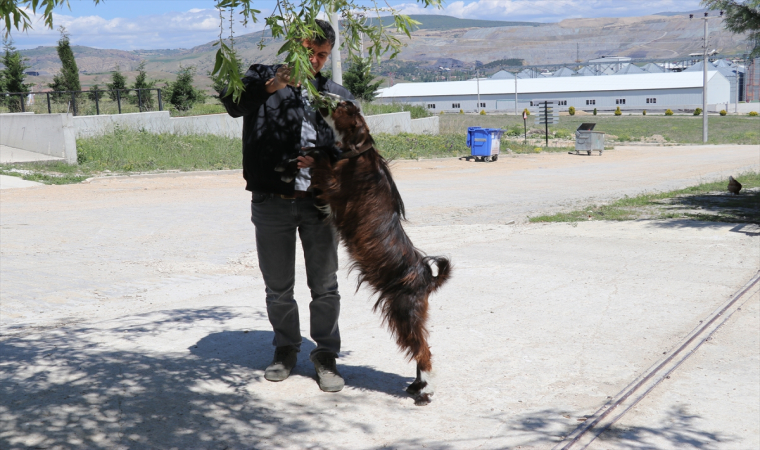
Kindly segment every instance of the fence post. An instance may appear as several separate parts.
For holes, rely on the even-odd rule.
[[[48,111],[49,114],[52,114],[50,98],[50,93],[48,92],[46,92],[47,101]]]
[[[99,91],[96,90],[94,95],[95,95],[96,113],[96,115],[99,115]]]
[[[142,112],[142,102],[141,89],[137,89],[138,103],[138,108],[139,112]]]
[[[117,89],[116,92],[117,99],[118,113],[121,114],[121,110],[120,95],[120,90]]]
[[[159,111],[162,111],[162,91],[159,87],[159,89],[157,89],[158,93],[158,103]]]
[[[25,98],[24,94],[20,94],[21,104],[21,108],[23,114],[25,111]]]

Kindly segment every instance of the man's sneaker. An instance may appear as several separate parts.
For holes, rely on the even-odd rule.
[[[294,347],[290,346],[276,347],[276,349],[272,363],[266,368],[264,378],[270,381],[282,381],[288,378],[289,374],[296,364],[298,350]]]
[[[318,383],[321,390],[327,392],[339,392],[344,386],[344,381],[336,367],[335,357],[331,353],[325,352],[320,352],[310,356],[311,361],[314,363]]]

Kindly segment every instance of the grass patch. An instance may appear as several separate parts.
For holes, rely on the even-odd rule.
[[[736,196],[727,192],[728,179],[705,183],[679,190],[660,193],[648,193],[633,197],[628,196],[606,205],[593,205],[579,210],[551,215],[543,215],[530,218],[530,222],[574,222],[592,220],[678,219],[687,219],[703,221],[735,223],[760,223],[760,172],[746,172],[735,177],[744,185],[740,195]]]
[[[618,141],[630,141],[635,142],[656,135],[662,135],[667,142],[702,144],[702,116],[667,116],[652,113],[646,116],[560,116],[560,123],[549,127],[550,140],[554,137],[559,138],[570,134],[570,138],[574,140],[574,132],[581,123],[588,122],[596,123],[595,131],[601,131],[618,137]],[[707,117],[709,122],[708,144],[743,144],[760,145],[760,117],[738,116],[711,116]],[[455,134],[466,133],[467,128],[473,126],[505,129],[515,136],[523,136],[523,121],[521,117],[509,115],[497,115],[445,114],[440,116],[440,132],[444,134]],[[527,121],[528,132],[532,129],[544,135],[544,127],[534,125],[534,116],[530,116]]]
[[[384,104],[374,103],[361,103],[362,114],[367,116],[400,112],[409,111],[412,119],[425,118],[431,115],[427,109],[420,105],[413,105],[401,103]]]

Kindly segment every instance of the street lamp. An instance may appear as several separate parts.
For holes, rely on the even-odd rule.
[[[704,17],[700,18],[704,21],[704,32],[703,55],[703,96],[702,103],[703,125],[703,142],[707,144],[708,138],[708,113],[707,109],[708,69],[708,20],[714,18],[719,18],[723,16],[723,12],[721,9],[719,16],[708,17],[708,12],[704,12]],[[694,15],[690,13],[689,18],[693,19]]]

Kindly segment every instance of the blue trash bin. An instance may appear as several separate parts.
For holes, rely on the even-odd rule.
[[[502,129],[494,128],[468,127],[468,131],[466,143],[471,149],[471,155],[475,157],[479,157],[484,161],[497,161],[500,149],[500,138],[504,132]]]

